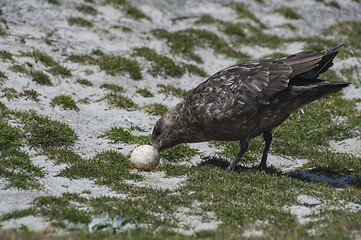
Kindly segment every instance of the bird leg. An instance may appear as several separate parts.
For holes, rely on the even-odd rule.
[[[247,150],[248,146],[249,145],[248,140],[241,140],[240,143],[240,150],[236,157],[235,158],[227,168],[226,170],[228,171],[232,171],[235,167],[243,155]]]
[[[258,167],[260,169],[265,169],[266,167],[266,163],[268,155],[268,154],[272,140],[272,131],[266,131],[265,133],[264,131],[264,135],[265,147],[263,153],[262,159]]]

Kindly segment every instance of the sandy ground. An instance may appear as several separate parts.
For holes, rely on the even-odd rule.
[[[20,53],[37,49],[45,52],[72,71],[72,77],[64,79],[58,76],[50,76],[54,86],[47,87],[36,84],[29,77],[8,70],[12,62],[1,62],[0,69],[9,77],[0,88],[13,88],[20,92],[26,89],[33,89],[41,93],[38,103],[22,98],[9,101],[5,98],[0,99],[9,109],[24,111],[32,110],[38,113],[69,124],[80,137],[73,149],[83,157],[91,157],[104,150],[119,150],[124,154],[128,154],[134,149],[135,145],[113,144],[98,136],[113,126],[121,126],[127,128],[134,124],[146,130],[145,134],[149,134],[158,117],[148,115],[142,111],[129,111],[110,107],[102,98],[107,91],[98,87],[104,82],[121,84],[126,90],[125,95],[141,106],[149,103],[160,102],[170,107],[179,102],[179,98],[158,93],[154,98],[146,99],[135,93],[138,88],[148,88],[153,94],[157,92],[157,84],[168,84],[188,90],[193,88],[203,81],[202,77],[186,74],[180,78],[152,77],[145,69],[149,64],[143,60],[139,60],[144,68],[142,80],[138,81],[131,80],[128,76],[111,76],[100,70],[99,66],[79,64],[64,60],[68,54],[88,54],[94,49],[99,49],[107,54],[128,56],[131,49],[135,47],[147,46],[161,53],[168,53],[169,49],[163,42],[153,37],[149,38],[148,32],[153,29],[162,28],[172,31],[189,28],[193,23],[192,18],[176,21],[171,20],[180,17],[189,17],[209,14],[216,18],[228,21],[238,21],[235,13],[229,8],[222,6],[222,1],[167,1],[159,0],[145,1],[137,0],[132,2],[153,19],[152,23],[145,20],[135,21],[126,17],[122,12],[108,5],[98,5],[99,14],[91,19],[94,25],[91,29],[68,25],[67,18],[73,16],[88,17],[73,9],[79,2],[74,0],[62,0],[60,6],[55,6],[40,0],[1,0],[0,5],[7,23],[2,25],[6,32],[0,39],[0,50],[6,50],[14,54],[14,59],[21,64],[28,61],[38,69],[45,69],[43,65],[32,58],[20,57]],[[279,0],[266,1],[264,8],[259,8],[255,1],[244,1],[251,11],[270,27],[265,31],[289,38],[293,34],[306,37],[319,34],[321,30],[335,23],[350,20],[361,19],[361,5],[352,1],[337,1],[342,9],[330,8],[311,0],[282,2],[283,5],[296,9],[299,14],[306,16],[301,20],[291,20],[299,29],[296,33],[279,26],[290,21],[279,15],[272,14],[272,10],[282,6]],[[54,164],[43,156],[36,156],[32,152],[32,159],[35,164],[45,168],[47,176],[39,181],[45,186],[42,190],[21,191],[16,189],[4,189],[5,180],[0,178],[0,215],[19,209],[28,207],[34,198],[43,195],[60,195],[66,192],[82,193],[86,190],[91,192],[84,197],[108,195],[122,198],[126,196],[117,193],[106,187],[97,185],[90,180],[84,179],[72,180],[56,176],[64,166]],[[180,177],[166,179],[164,173],[142,173],[145,177],[144,181],[128,183],[163,189],[168,188],[174,189],[180,186],[185,179]],[[196,52],[205,60],[201,67],[209,74],[235,63],[231,60],[203,49]],[[188,209],[181,209],[175,215],[179,221],[191,226],[191,231],[180,228],[177,231],[187,234],[202,230],[215,228],[220,222],[203,223],[197,216],[186,218]],[[246,47],[241,50],[256,59],[273,52],[284,52],[289,54],[300,51],[303,46],[301,42],[295,42],[276,49],[257,47]],[[70,95],[77,101],[86,98],[90,104],[78,104],[79,112],[69,111],[51,107],[50,102],[53,97],[60,94]],[[288,159],[272,155],[268,158],[270,164],[287,172],[295,171],[307,161],[300,159]],[[335,142],[331,144],[334,151],[346,152],[361,156],[360,139],[348,139],[341,142]],[[345,186],[352,176],[334,177],[316,176],[306,169],[299,171],[313,181],[335,183]],[[309,222],[307,216],[318,209],[322,202],[318,202],[304,210],[297,206],[284,206],[298,216],[301,223]],[[21,223],[28,224],[30,228],[39,231],[47,227],[49,223],[38,217],[26,217],[17,221]],[[352,86],[344,90],[344,97],[350,99],[361,98],[361,89]],[[345,66],[360,63],[360,59],[338,60],[334,67],[337,70]],[[207,143],[195,145],[207,155],[215,155],[215,150],[209,147]],[[87,88],[75,82],[78,78],[86,78],[95,85]],[[130,34],[110,27],[114,25],[127,26],[133,30]],[[245,236],[263,235],[262,233],[250,230]],[[197,164],[202,160],[197,156],[190,164]],[[8,228],[13,221],[3,222],[3,228]],[[52,45],[48,45],[44,42],[45,38],[51,39]],[[174,56],[176,61],[180,61],[179,56]],[[93,72],[89,76],[85,72]],[[25,43],[20,42],[25,38]]]

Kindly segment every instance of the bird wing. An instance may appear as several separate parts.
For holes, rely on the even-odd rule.
[[[229,67],[216,73],[194,89],[185,101],[187,107],[198,119],[203,121],[226,120],[230,118],[246,118],[254,113],[261,107],[269,104],[272,97],[281,91],[288,87],[289,80],[298,75],[312,78],[317,77],[324,67],[319,64],[325,62],[326,57],[332,61],[324,63],[328,69],[332,64],[333,56],[329,57],[329,55],[336,55],[338,52],[331,52],[323,51],[321,52],[300,52],[284,58],[272,59],[265,59],[257,61],[253,61]]]

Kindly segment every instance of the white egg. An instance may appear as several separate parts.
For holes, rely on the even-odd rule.
[[[150,145],[141,145],[136,148],[132,153],[130,159],[132,166],[140,170],[150,170],[155,167],[159,164],[160,156],[157,150],[157,149]]]

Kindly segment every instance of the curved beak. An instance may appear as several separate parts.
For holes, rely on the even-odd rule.
[[[160,142],[161,141],[157,142],[154,146],[153,144],[154,148],[156,148],[159,153]]]

